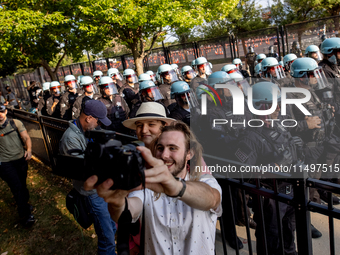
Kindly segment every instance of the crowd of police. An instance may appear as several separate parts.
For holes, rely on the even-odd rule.
[[[58,81],[44,82],[40,90],[36,85],[27,88],[35,94],[31,97],[32,109],[44,115],[67,120],[77,119],[87,100],[99,100],[107,107],[107,116],[112,122],[110,126],[103,128],[132,135],[132,131],[121,124],[124,120],[134,117],[142,102],[158,102],[160,107],[164,107],[168,116],[174,119],[183,121],[194,131],[203,147],[205,153],[251,165],[271,165],[275,166],[323,164],[331,165],[340,164],[340,38],[325,38],[320,46],[308,45],[303,56],[296,42],[290,53],[284,56],[282,61],[276,53],[256,54],[251,46],[245,58],[249,71],[244,69],[241,59],[235,58],[231,64],[227,64],[219,71],[213,73],[211,63],[201,56],[179,70],[177,65],[162,64],[155,73],[150,71],[137,76],[133,69],[125,69],[122,75],[116,68],[110,68],[105,77],[101,71],[94,71],[93,77],[66,75],[64,84],[65,92]],[[305,116],[297,106],[289,105],[285,116],[281,115],[279,103],[273,114],[257,116],[252,113],[244,102],[245,116],[233,115],[233,96],[227,88],[218,88],[218,84],[227,84],[238,87],[247,99],[248,88],[252,86],[252,95],[253,107],[258,110],[270,110],[273,104],[273,89],[279,90],[284,87],[295,87],[307,89],[311,94],[311,99],[303,105],[313,116]],[[222,216],[225,224],[226,238],[232,248],[242,248],[243,244],[236,236],[231,219],[230,203],[233,203],[236,224],[242,226],[248,221],[251,227],[257,228],[258,212],[259,204],[247,193],[246,202],[255,213],[252,218],[249,208],[244,208],[240,191],[236,189],[229,190],[221,179],[224,212]],[[269,254],[281,254],[275,203],[272,199],[264,199],[263,204],[264,209],[265,229]],[[282,221],[285,254],[297,254],[294,240],[295,224],[294,207],[280,203],[280,217]],[[256,119],[264,124],[256,128],[250,128],[242,126],[213,125],[213,119],[225,119],[240,123],[244,120]],[[327,193],[310,188],[309,200],[321,203],[321,199],[327,200]],[[338,183],[338,178],[319,172],[309,173],[310,177]],[[298,124],[293,127],[285,127],[277,121],[272,123],[267,119],[293,119]],[[280,180],[279,191],[293,197],[291,184]],[[264,235],[258,228],[256,232],[258,254],[263,254],[261,245]],[[203,94],[206,94],[207,114],[202,114],[200,105]],[[302,93],[291,93],[287,95],[291,99],[303,98]],[[322,233],[312,226],[312,238],[320,237]],[[262,184],[267,188],[272,189],[272,181]],[[333,195],[333,204],[339,204],[339,198]],[[216,104],[217,98],[222,103]],[[281,100],[279,92],[277,100]]]

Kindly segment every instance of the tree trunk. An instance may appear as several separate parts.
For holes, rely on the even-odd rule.
[[[57,69],[55,69],[54,73],[51,68],[46,61],[42,59],[41,61],[41,65],[43,66],[50,76],[52,81],[57,81]]]
[[[136,71],[138,76],[143,73],[144,73],[143,61],[144,57],[138,56],[139,57],[134,57],[135,64],[136,68]]]

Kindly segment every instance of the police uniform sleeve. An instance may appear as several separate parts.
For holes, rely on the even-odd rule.
[[[125,100],[125,99],[121,97],[121,99],[122,105],[125,111],[126,117],[127,119],[130,113],[130,109]]]
[[[60,110],[61,118],[63,118],[65,113],[66,113],[66,111],[69,107],[69,103],[67,99],[68,99],[68,94],[65,93],[61,98],[60,103]]]
[[[80,115],[81,105],[82,97],[78,97],[73,105],[72,112],[72,119],[77,119]]]
[[[53,112],[51,108],[53,104],[53,97],[51,97],[47,99],[46,108],[46,110],[49,115],[53,115],[54,111]]]
[[[42,97],[39,101],[38,106],[38,111],[41,111],[43,108],[45,104],[45,101]]]

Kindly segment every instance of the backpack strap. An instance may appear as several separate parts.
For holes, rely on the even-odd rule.
[[[22,145],[24,146],[22,147],[25,147],[25,143],[24,143],[17,127],[13,119],[10,119],[10,124],[14,130],[13,130],[10,132],[16,131],[20,140]]]

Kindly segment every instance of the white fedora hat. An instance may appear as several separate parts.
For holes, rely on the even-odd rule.
[[[136,123],[137,121],[146,120],[158,120],[163,121],[168,124],[176,120],[171,118],[167,118],[164,106],[162,104],[155,102],[143,102],[139,108],[137,112],[135,117],[124,121],[123,124],[126,127],[135,130],[136,128]]]

